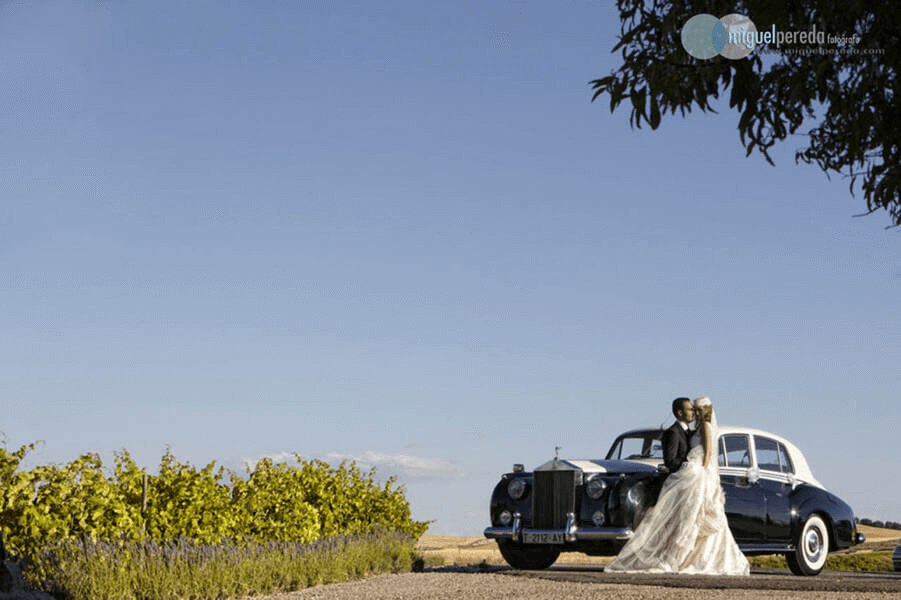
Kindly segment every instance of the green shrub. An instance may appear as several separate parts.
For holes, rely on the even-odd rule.
[[[237,516],[235,531],[255,539],[308,542],[320,538],[322,531],[320,512],[328,508],[317,506],[305,492],[302,471],[282,463],[275,464],[269,459],[262,459],[246,481],[232,476],[232,505]]]
[[[833,554],[827,557],[824,569],[832,570],[855,571],[893,571],[893,564],[891,558],[891,552],[858,552],[849,554]],[[785,559],[782,555],[768,555],[764,556],[749,557],[750,563],[754,566],[764,568],[789,568]]]
[[[160,543],[178,539],[210,543],[226,538],[262,541],[307,542],[343,534],[364,534],[383,529],[401,532],[417,538],[425,532],[428,523],[413,522],[403,488],[395,488],[393,476],[383,485],[376,484],[374,468],[364,475],[354,462],[342,462],[336,469],[319,460],[305,461],[296,454],[293,466],[263,459],[243,478],[212,463],[201,469],[178,462],[168,449],[163,455],[158,474],[151,476],[137,466],[126,451],[117,452],[113,473],[105,475],[99,455],[87,454],[62,467],[43,466],[24,471],[18,467],[35,443],[10,452],[0,447],[0,524],[9,550],[27,559],[39,553],[48,544],[80,539],[141,541],[147,539]]]

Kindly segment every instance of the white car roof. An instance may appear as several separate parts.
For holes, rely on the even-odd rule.
[[[787,451],[795,469],[794,478],[799,481],[825,489],[823,485],[814,477],[805,457],[799,448],[782,436],[766,431],[753,428],[719,425],[719,436],[730,434],[745,434],[751,436],[751,442],[753,446],[753,436],[758,435],[772,439],[783,444]],[[623,432],[621,435],[639,434],[655,430],[662,431],[666,426],[651,427]]]
[[[719,435],[734,434],[746,434],[752,436],[757,435],[769,438],[781,443],[785,446],[794,467],[795,471],[794,475],[797,480],[822,488],[824,487],[813,475],[807,462],[803,454],[799,448],[783,437],[767,431],[745,427],[725,426],[721,425],[719,428]]]

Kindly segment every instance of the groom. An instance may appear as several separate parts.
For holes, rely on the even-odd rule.
[[[680,397],[673,400],[672,405],[672,411],[677,420],[663,433],[662,439],[664,463],[670,474],[678,471],[686,459],[689,449],[689,424],[693,421],[694,411],[691,399],[684,397]]]

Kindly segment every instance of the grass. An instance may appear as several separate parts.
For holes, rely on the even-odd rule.
[[[49,592],[57,598],[69,600],[93,600],[101,597],[109,600],[224,599],[293,591],[316,585],[356,580],[372,574],[410,571],[415,557],[415,538],[390,532],[379,532],[371,535],[340,536],[311,543],[227,541],[217,544],[204,544],[184,539],[162,544],[151,541],[133,542],[127,541],[115,542],[86,540],[62,543],[44,552],[25,570],[32,586]]]
[[[855,571],[893,571],[893,564],[891,558],[891,552],[862,552],[850,554],[839,554],[827,556],[824,568],[828,570]],[[789,568],[783,555],[769,555],[765,556],[748,557],[752,566],[767,568]]]
[[[425,567],[438,567],[446,565],[446,561],[444,557],[438,556],[429,556],[423,558],[423,563]]]

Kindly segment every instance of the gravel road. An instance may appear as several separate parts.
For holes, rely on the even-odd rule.
[[[599,570],[526,572],[507,569],[490,572],[465,572],[449,570],[379,576],[356,582],[315,587],[295,593],[258,597],[253,600],[356,600],[362,598],[376,600],[417,600],[488,599],[497,600],[530,598],[570,600],[606,598],[641,600],[662,598],[680,600],[775,600],[791,599],[806,600],[884,599],[901,597],[901,580],[888,573],[883,576],[851,577],[846,574],[823,574],[815,578],[801,578],[781,573],[756,573],[746,578],[727,578],[677,575],[659,576],[604,574]]]

